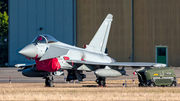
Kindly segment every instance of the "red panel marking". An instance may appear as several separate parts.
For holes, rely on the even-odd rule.
[[[72,67],[73,65],[73,60],[72,62]]]
[[[33,58],[31,59],[37,59],[38,58],[38,54]]]
[[[31,58],[27,57],[25,58],[31,60]]]
[[[80,60],[85,61],[83,58]]]
[[[83,44],[83,48],[86,48],[88,46],[84,45]]]
[[[35,57],[36,60],[38,57],[38,53]]]
[[[64,60],[69,60],[69,57],[64,56],[64,58],[63,56]]]
[[[41,59],[36,59],[38,58],[35,59],[36,63],[37,70],[42,70],[52,72],[54,72],[60,69],[61,67],[59,62],[57,58],[49,59],[41,61],[38,61]]]

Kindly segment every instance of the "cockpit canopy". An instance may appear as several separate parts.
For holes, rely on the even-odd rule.
[[[45,35],[47,34],[43,35],[40,35],[35,38],[32,42],[33,43],[53,43],[58,41],[53,37],[49,35]]]

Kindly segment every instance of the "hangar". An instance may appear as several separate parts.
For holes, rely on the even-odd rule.
[[[9,0],[9,29],[9,65],[12,66],[15,64],[20,63],[31,63],[35,61],[33,60],[29,60],[22,56],[18,54],[18,51],[28,44],[30,44],[36,36],[43,34],[47,34],[51,35],[56,38],[56,39],[69,44],[74,45],[76,44],[76,7],[75,0]]]
[[[22,56],[18,54],[18,50],[19,50],[32,41],[37,35],[42,34],[49,34],[55,37],[60,41],[64,42],[81,47],[85,44],[89,44],[90,41],[107,14],[110,13],[114,15],[113,20],[110,32],[107,49],[108,49],[108,55],[109,55],[118,61],[149,62],[158,62],[165,63],[169,66],[180,66],[180,49],[179,45],[180,33],[180,14],[179,10],[180,0],[9,0],[9,13],[10,17],[9,22],[9,65],[13,65],[17,63],[29,62],[33,62],[33,60],[29,61]]]

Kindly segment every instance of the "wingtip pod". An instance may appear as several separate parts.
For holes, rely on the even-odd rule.
[[[15,67],[18,68],[22,66],[25,66],[25,64],[16,64]]]
[[[108,14],[106,18],[108,19],[112,19],[113,17],[113,15],[112,14]]]
[[[154,65],[152,66],[154,67],[166,67],[166,64],[156,64]]]

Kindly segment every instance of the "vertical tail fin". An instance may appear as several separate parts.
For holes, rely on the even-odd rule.
[[[112,14],[108,14],[107,16],[101,25],[93,38],[88,46],[87,46],[86,50],[93,51],[99,53],[104,53],[106,48],[107,43],[110,29],[113,16]]]

